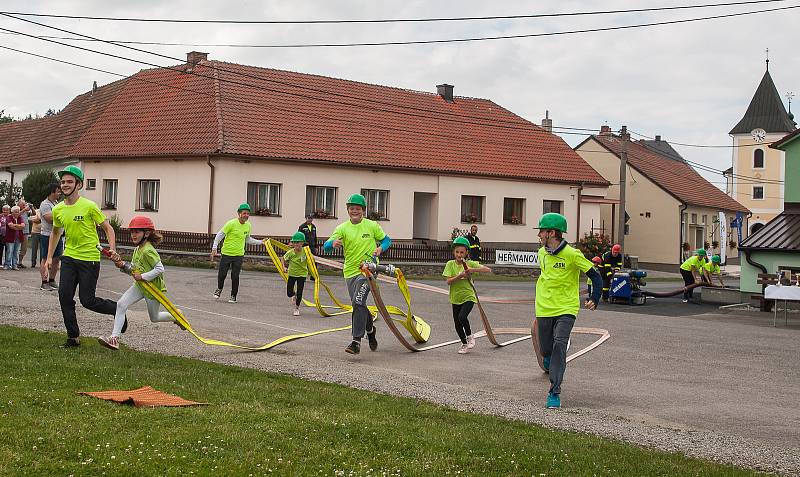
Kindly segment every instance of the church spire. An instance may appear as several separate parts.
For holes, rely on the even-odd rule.
[[[746,134],[757,128],[763,129],[767,132],[790,132],[795,130],[795,124],[787,112],[780,96],[768,70],[769,65],[768,50],[767,48],[766,71],[743,117],[728,134]]]

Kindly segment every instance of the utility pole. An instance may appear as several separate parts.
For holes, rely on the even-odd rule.
[[[627,126],[622,126],[620,132],[620,136],[622,143],[622,149],[620,155],[619,190],[619,199],[617,243],[621,245],[624,252],[626,204],[626,192],[627,154],[628,144],[630,136],[627,130]]]

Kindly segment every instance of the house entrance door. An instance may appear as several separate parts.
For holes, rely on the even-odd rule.
[[[417,239],[436,239],[438,228],[438,204],[437,195],[433,193],[414,192],[412,238]]]

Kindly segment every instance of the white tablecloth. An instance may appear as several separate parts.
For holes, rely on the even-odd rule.
[[[766,299],[781,300],[795,300],[800,301],[800,287],[795,286],[768,285],[765,290],[764,296]]]

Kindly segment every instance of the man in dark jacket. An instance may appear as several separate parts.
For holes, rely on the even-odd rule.
[[[602,261],[602,267],[603,285],[602,296],[603,300],[607,301],[609,297],[610,286],[614,272],[622,268],[623,266],[623,257],[620,244],[614,244],[611,250],[603,254]]]
[[[469,250],[469,254],[470,260],[479,261],[480,257],[481,247],[479,238],[477,236],[478,227],[476,225],[472,225],[469,234],[465,235],[470,244]]]
[[[306,218],[306,221],[299,226],[298,230],[304,234],[305,238],[305,245],[309,246],[311,253],[316,255],[317,237],[317,229],[313,222],[313,215],[309,214]]]

